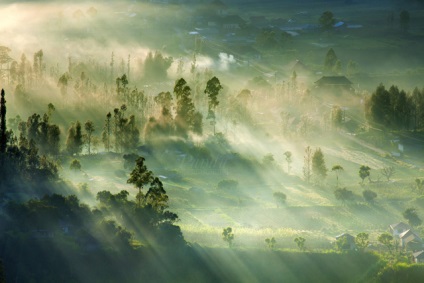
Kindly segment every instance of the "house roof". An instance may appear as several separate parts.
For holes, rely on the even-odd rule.
[[[413,253],[414,258],[424,258],[424,250],[423,250]]]
[[[320,85],[333,85],[337,86],[337,85],[341,86],[352,85],[353,83],[348,79],[344,76],[323,76],[322,78],[315,82],[315,84]]]
[[[411,229],[410,225],[407,224],[403,222],[399,222],[394,224],[389,225],[389,227],[393,230],[407,230]]]
[[[422,240],[421,238],[410,229],[408,229],[408,230],[400,234],[399,237],[401,239],[406,243],[416,240],[421,242]]]
[[[355,237],[347,233],[343,233],[335,237],[337,239],[346,237],[344,238],[347,238],[349,240],[354,240]]]

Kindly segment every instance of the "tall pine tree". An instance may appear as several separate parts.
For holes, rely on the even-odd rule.
[[[1,90],[0,109],[0,153],[4,153],[6,152],[7,144],[7,140],[6,121],[6,105],[5,94],[4,89]]]

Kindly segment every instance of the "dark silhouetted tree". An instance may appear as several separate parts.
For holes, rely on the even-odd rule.
[[[195,112],[195,108],[191,96],[191,89],[183,78],[182,78],[175,82],[174,91],[177,101],[175,122],[176,124],[176,129],[178,133],[182,135],[186,135],[188,131],[193,129],[193,123]]]
[[[230,248],[232,248],[233,244],[234,237],[234,233],[232,232],[232,228],[230,227],[226,227],[228,228],[224,228],[222,234],[222,239],[226,242],[227,242]]]
[[[355,243],[357,247],[360,251],[363,251],[368,247],[369,243],[369,234],[364,232],[360,232],[355,238]]]
[[[396,172],[395,168],[392,166],[388,166],[383,168],[382,167],[381,173],[384,177],[385,176],[388,182],[390,181],[390,179]]]
[[[130,177],[127,181],[127,183],[132,184],[138,189],[137,199],[139,208],[141,207],[144,196],[142,192],[143,187],[153,181],[153,173],[149,170],[148,170],[146,165],[144,163],[145,159],[143,157],[139,157],[136,161],[136,165],[132,172],[130,173]]]
[[[77,171],[81,170],[82,166],[81,168],[81,164],[79,160],[75,159],[74,158],[71,162],[70,167],[71,170]]]
[[[275,248],[276,242],[275,238],[273,237],[271,238],[269,238],[265,239],[265,241],[269,249],[271,249],[271,250]]]
[[[69,81],[72,79],[70,74],[67,72],[66,72],[59,78],[57,86],[60,88],[60,93],[61,91],[62,96],[65,96],[67,93]]]
[[[312,175],[312,169],[311,171],[312,161],[312,150],[309,145],[305,149],[304,159],[303,174],[305,181],[309,183]]]
[[[92,121],[88,120],[84,125],[86,141],[88,152],[89,156],[91,153],[91,147],[92,139],[92,135],[95,130],[94,124]]]
[[[292,153],[289,151],[285,151],[283,155],[285,156],[285,159],[287,163],[287,173],[290,174],[291,165],[292,161]]]
[[[306,239],[302,237],[296,237],[294,240],[294,241],[298,247],[301,251],[305,251],[306,247],[305,249],[305,245]]]
[[[151,52],[148,53],[147,57],[144,62],[144,78],[148,81],[159,81],[163,80],[167,78],[167,71],[168,69],[171,65],[173,61],[173,57],[164,57],[160,52],[156,51],[154,54]]]
[[[323,12],[319,19],[319,23],[325,31],[326,30],[331,30],[336,21],[332,12],[330,11],[327,11]]]
[[[4,89],[1,90],[0,107],[0,153],[2,153],[2,154],[6,152],[8,137],[7,138],[6,118],[6,105],[5,94]]]
[[[370,203],[373,203],[375,198],[377,197],[377,193],[373,192],[375,191],[368,190],[364,190],[363,192],[363,196],[365,200],[366,201]]]
[[[106,117],[105,122],[102,134],[102,140],[105,148],[107,152],[109,152],[111,147],[110,139],[111,133],[111,118],[112,116],[110,112],[106,115]]]
[[[408,208],[402,213],[403,217],[407,220],[410,225],[415,227],[420,225],[422,224],[422,220],[419,217],[415,208]]]
[[[312,158],[312,171],[315,176],[322,180],[323,179],[327,176],[327,171],[328,171],[326,167],[324,156],[320,148],[319,148],[315,150],[315,151]]]
[[[333,48],[330,48],[327,53],[325,58],[324,65],[326,71],[328,71],[332,72],[334,69],[338,60],[338,58]]]
[[[277,207],[281,206],[279,205],[284,205],[286,202],[287,197],[286,194],[285,194],[281,192],[275,192],[274,191],[273,196],[277,204]]]
[[[216,118],[216,114],[215,110],[216,108],[219,104],[218,96],[223,87],[222,87],[218,78],[214,77],[208,81],[205,89],[204,92],[208,97],[208,114],[207,119],[212,119],[212,121],[214,128],[214,136],[215,134]]]
[[[346,201],[350,201],[353,200],[354,196],[352,191],[348,190],[345,188],[339,188],[335,190],[334,193],[336,199],[342,201],[343,205]]]
[[[370,172],[371,168],[369,166],[361,165],[358,173],[362,181],[362,185],[364,182],[365,178],[366,178],[370,176]]]
[[[338,189],[339,185],[339,173],[342,171],[344,171],[344,168],[340,165],[334,165],[331,170],[333,172],[335,172],[336,176],[336,186]]]
[[[340,129],[341,126],[343,121],[343,112],[340,106],[334,105],[331,112],[331,118],[332,124],[335,129]]]
[[[380,243],[387,247],[390,253],[392,252],[393,244],[393,236],[386,232],[380,235],[379,234],[378,240]]]
[[[83,137],[82,132],[81,125],[79,121],[76,121],[78,122],[72,124],[68,130],[68,135],[66,143],[66,148],[67,152],[71,155],[77,154],[77,155],[81,152],[83,143]]]

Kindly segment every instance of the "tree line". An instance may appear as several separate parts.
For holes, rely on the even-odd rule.
[[[381,83],[372,94],[365,102],[365,116],[370,123],[376,126],[391,130],[421,130],[424,126],[424,89],[415,88],[412,93],[408,93],[404,90],[400,90],[397,86],[393,85],[388,89],[383,85]]]

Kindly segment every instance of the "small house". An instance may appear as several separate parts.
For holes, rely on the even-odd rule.
[[[400,240],[399,245],[403,248],[408,248],[414,250],[418,250],[416,249],[422,248],[423,241],[422,240],[417,234],[410,229],[400,234],[399,237]]]
[[[413,253],[414,262],[417,263],[424,263],[424,250],[423,250]]]
[[[353,83],[348,79],[344,76],[323,76],[322,78],[315,82],[315,87],[321,89],[332,90],[336,90],[353,91]]]
[[[335,237],[338,242],[340,241],[344,241],[342,247],[343,250],[355,250],[356,248],[355,237],[347,233],[343,233]]]
[[[394,224],[389,225],[390,232],[391,232],[394,238],[399,238],[399,235],[406,231],[411,229],[410,225],[407,224],[403,222],[399,222]]]

